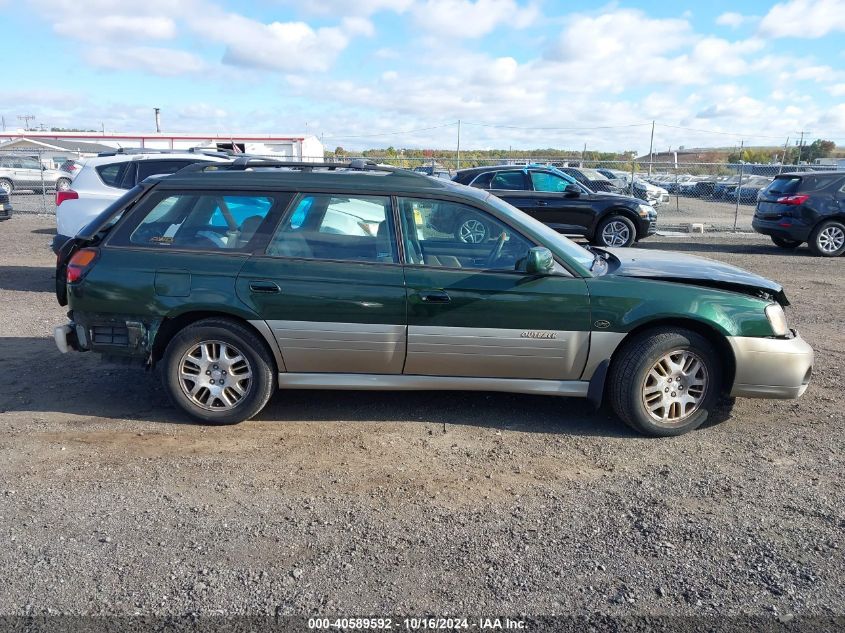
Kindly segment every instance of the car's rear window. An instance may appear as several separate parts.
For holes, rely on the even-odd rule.
[[[791,195],[797,192],[802,181],[802,177],[776,177],[769,186],[766,193],[778,195]]]

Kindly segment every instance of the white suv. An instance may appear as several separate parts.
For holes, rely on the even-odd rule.
[[[106,153],[87,160],[74,178],[70,188],[56,192],[56,211],[57,233],[52,244],[55,252],[70,238],[115,200],[144,179],[153,175],[170,174],[196,162],[216,162],[232,160],[226,153],[212,151],[190,150],[179,152],[117,150],[113,153]]]

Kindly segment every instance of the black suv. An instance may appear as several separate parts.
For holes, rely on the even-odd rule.
[[[794,249],[806,241],[811,252],[816,255],[829,257],[840,256],[845,252],[845,171],[831,172],[813,172],[780,174],[764,189],[760,192],[752,224],[755,231],[769,236],[776,245],[782,248]]]
[[[638,240],[655,233],[657,215],[653,207],[635,198],[611,193],[595,192],[551,166],[498,166],[473,168],[459,171],[453,180],[459,183],[487,190],[561,233],[586,237],[594,244],[614,247],[629,246]],[[465,226],[459,222],[453,227],[443,227],[450,232],[468,235],[482,231],[483,227]],[[485,239],[487,235],[480,235],[479,240]]]

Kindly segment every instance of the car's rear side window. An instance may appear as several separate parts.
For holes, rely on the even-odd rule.
[[[122,185],[125,173],[132,163],[129,161],[113,163],[98,166],[95,168],[100,178],[106,185],[117,188],[124,188],[129,189],[132,185],[127,187]]]
[[[143,201],[141,206],[127,224],[123,225],[110,243],[119,246],[133,246],[150,247],[166,250],[234,251],[242,251],[250,249],[257,236],[263,234],[274,205],[286,206],[291,194],[219,192],[193,192],[158,192]]]

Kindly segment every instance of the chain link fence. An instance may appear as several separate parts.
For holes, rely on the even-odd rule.
[[[30,149],[15,149],[13,150],[0,150],[0,190],[9,194],[13,213],[55,214],[55,190],[69,188],[72,180],[72,173],[59,169],[67,160],[78,160],[75,152],[60,153],[53,151]]]

